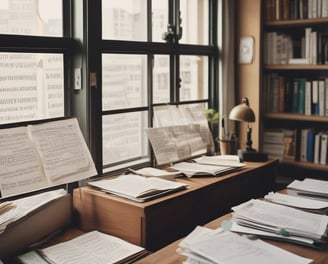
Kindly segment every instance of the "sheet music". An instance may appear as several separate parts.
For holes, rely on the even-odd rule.
[[[63,183],[68,181],[64,178],[70,177],[69,181],[80,180],[86,177],[95,176],[96,172],[90,154],[80,130],[76,119],[68,119],[55,122],[44,123],[44,124],[30,126],[31,134],[36,145],[39,150],[46,174],[52,182],[58,182]]]
[[[169,164],[177,161],[189,159],[189,158],[206,153],[207,149],[207,144],[202,138],[200,132],[200,125],[182,125],[180,126],[176,126],[156,128],[149,128],[145,130],[148,138],[151,143],[156,159],[158,165]]]
[[[23,193],[29,191],[38,189],[48,184],[47,178],[44,175],[41,162],[37,150],[29,137],[28,131],[26,127],[16,127],[18,128],[2,129],[0,131],[0,196],[10,196],[10,195]]]
[[[103,264],[114,263],[144,250],[144,248],[137,246],[116,237],[96,231],[92,231],[68,241],[51,246],[42,250],[43,255],[53,263],[60,264],[64,264],[68,263],[73,264]]]
[[[81,132],[76,118],[70,118],[70,119],[48,122],[41,124],[0,130],[0,198],[30,192],[44,188],[61,184],[82,180],[97,175],[96,169],[90,153]]]

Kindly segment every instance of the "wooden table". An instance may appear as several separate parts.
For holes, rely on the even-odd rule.
[[[150,251],[155,251],[182,237],[186,236],[196,225],[203,225],[229,212],[231,207],[249,199],[261,197],[273,190],[278,162],[272,159],[266,162],[251,162],[239,171],[232,172],[223,176],[190,178],[183,177],[175,180],[188,184],[189,188],[154,200],[141,203],[136,202],[105,193],[90,187],[84,187],[73,190],[73,206],[79,217],[79,227],[85,231],[96,230],[113,235],[145,248]]]
[[[135,264],[175,264],[182,263],[187,258],[176,252],[176,250],[181,239],[180,239],[156,252],[136,262]],[[277,246],[288,251],[296,254],[303,257],[313,259],[315,264],[328,264],[328,249],[327,244],[324,249],[320,250],[285,242],[280,242],[271,240],[267,240],[263,239],[273,245]],[[207,227],[214,229],[220,226],[222,221],[227,220],[231,218],[231,214],[229,213],[205,225]]]

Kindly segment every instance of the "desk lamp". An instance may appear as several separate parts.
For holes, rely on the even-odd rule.
[[[232,108],[229,115],[229,119],[232,120],[244,122],[247,122],[247,137],[246,148],[245,150],[239,149],[238,151],[238,155],[241,161],[265,161],[268,159],[268,155],[265,153],[261,153],[252,148],[252,141],[251,137],[252,129],[249,124],[255,122],[255,115],[253,111],[249,106],[249,101],[247,97],[242,98],[242,103]]]

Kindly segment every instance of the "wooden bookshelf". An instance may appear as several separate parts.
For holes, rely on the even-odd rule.
[[[328,131],[328,111],[324,110],[324,114],[317,112],[318,107],[317,102],[313,101],[314,82],[319,81],[325,81],[325,90],[326,96],[324,101],[328,101],[328,60],[326,52],[324,50],[328,48],[328,14],[325,13],[325,17],[319,17],[323,14],[318,10],[312,10],[311,14],[307,11],[301,15],[299,7],[301,4],[301,0],[293,3],[299,6],[295,9],[296,6],[287,6],[292,2],[280,0],[276,1],[268,0],[261,0],[262,17],[261,36],[261,62],[260,66],[261,76],[261,90],[260,94],[262,110],[260,132],[260,145],[263,149],[264,131],[271,129],[295,129],[295,145],[297,150],[294,159],[286,159],[282,158],[280,162],[281,166],[280,174],[287,174],[293,177],[293,169],[299,173],[304,173],[304,176],[310,175],[315,177],[316,173],[323,175],[328,172],[328,164],[316,163],[312,160],[305,160],[300,158],[301,145],[305,138],[301,139],[301,131],[305,129],[314,129],[317,131],[324,132]],[[311,86],[310,99],[308,94],[304,99],[308,101],[306,110],[311,112],[305,112],[305,105],[304,100],[302,107],[297,109],[285,107],[282,109],[281,104],[288,102],[289,105],[295,100],[299,100],[303,95],[300,96],[296,99],[294,94],[287,99],[281,99],[281,95],[288,89],[294,92],[294,86],[299,78],[304,80]],[[310,63],[293,64],[288,60],[291,58],[306,58]],[[287,54],[281,54],[281,47],[286,49],[286,45],[292,45],[293,55],[288,49]],[[310,40],[306,35],[306,28],[315,33]],[[279,42],[271,47],[270,40],[287,41],[286,43]],[[278,37],[269,35],[268,33],[277,33]],[[310,54],[306,56],[305,47],[309,50]],[[280,96],[277,100],[277,92],[280,88]],[[272,49],[276,45],[281,45],[276,49]],[[278,55],[270,56],[277,51]],[[317,52],[311,54],[312,50],[317,50]],[[310,144],[310,150],[314,145]],[[320,109],[323,104],[321,100]],[[308,45],[304,46],[305,41]],[[289,17],[285,18],[288,13]],[[280,82],[284,82],[283,86]]]

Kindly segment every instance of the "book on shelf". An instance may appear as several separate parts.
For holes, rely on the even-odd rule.
[[[6,140],[0,140],[0,146],[2,155],[7,162],[3,163],[1,168],[3,172],[0,177],[1,184],[0,189],[0,196],[6,197],[47,188],[53,186],[64,184],[81,180],[98,175],[90,153],[82,134],[78,122],[76,118],[70,118],[61,120],[45,122],[40,124],[4,129],[0,130],[0,137]]]
[[[108,193],[139,202],[143,202],[171,193],[186,189],[188,185],[183,183],[177,182],[156,177],[145,177],[133,174],[125,174],[127,175],[122,175],[115,178],[109,178],[97,180],[89,181],[87,184]]]
[[[327,158],[328,154],[327,156],[328,144],[328,133],[322,133],[321,137],[320,154],[319,161],[320,159],[320,164],[325,165],[327,164]]]
[[[263,135],[263,151],[269,154],[270,157],[280,159],[278,160],[289,159],[295,159],[295,155],[296,151],[295,149],[296,143],[296,131],[294,130],[280,128],[282,129],[265,129]]]
[[[51,263],[60,264],[69,263],[73,264],[88,263],[132,263],[150,253],[142,247],[138,246],[114,236],[97,231],[90,231],[67,241],[63,242],[44,248],[38,250],[41,256]]]

